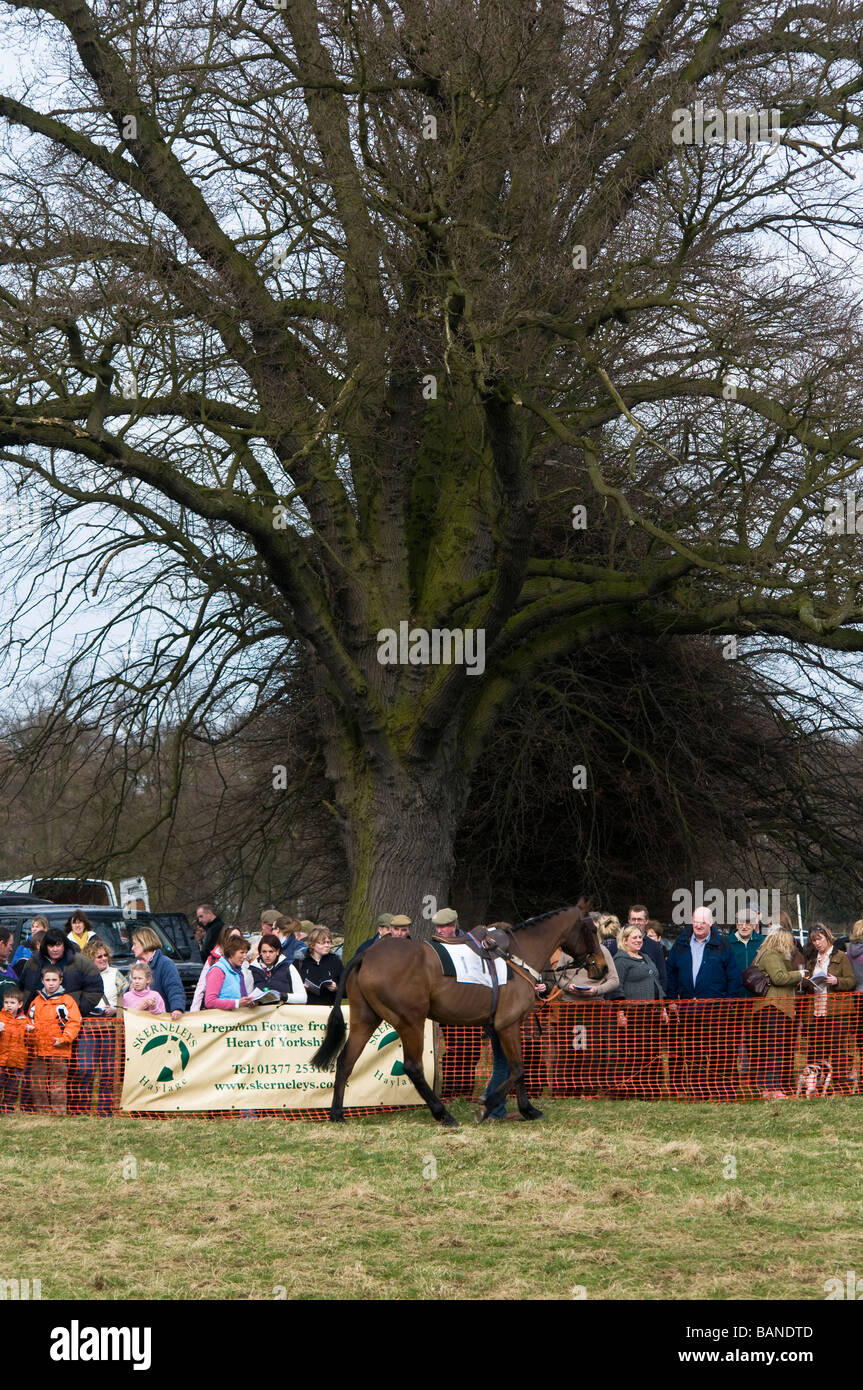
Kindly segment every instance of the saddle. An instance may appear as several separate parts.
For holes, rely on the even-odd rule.
[[[491,989],[491,1000],[488,1027],[492,1027],[499,999],[500,987],[497,976],[496,961],[500,959],[507,960],[506,974],[508,981],[512,976],[512,970],[507,959],[507,951],[498,947],[497,943],[485,936],[481,939],[468,932],[459,930],[449,942],[433,939],[429,943],[435,951],[441,964],[445,976],[455,977],[456,973],[450,956],[446,949],[447,945],[468,947],[473,953],[479,957],[488,972]]]

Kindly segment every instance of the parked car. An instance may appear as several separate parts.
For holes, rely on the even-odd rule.
[[[19,906],[23,909],[29,906],[43,905],[50,906],[50,901],[30,893],[0,891],[0,909],[7,907],[15,907]]]
[[[135,959],[131,949],[131,936],[136,929],[146,927],[154,929],[162,942],[162,950],[176,965],[185,990],[187,1003],[191,1002],[201,969],[200,961],[185,959],[154,915],[142,912],[127,916],[117,908],[95,907],[89,904],[41,904],[17,905],[0,903],[0,925],[12,929],[15,947],[28,941],[33,917],[38,915],[47,919],[51,927],[65,928],[70,917],[77,909],[86,914],[96,933],[109,947],[113,956],[112,964],[123,973],[128,973]]]
[[[39,877],[35,875],[29,875],[22,878],[0,881],[0,893],[10,891],[36,895],[40,900],[61,904],[115,907],[149,912],[149,898],[146,880],[141,876],[120,880],[118,893],[111,881],[70,876]]]
[[[188,919],[184,913],[176,912],[172,913],[154,913],[150,915],[173,943],[181,959],[198,963],[202,960],[198,943]]]

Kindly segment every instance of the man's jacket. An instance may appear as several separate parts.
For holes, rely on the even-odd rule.
[[[692,929],[691,925],[684,929],[670,950],[667,965],[667,996],[671,999],[714,999],[743,997],[747,994],[740,969],[728,939],[713,926],[704,947],[700,968],[695,983],[692,978],[693,962],[691,947]]]
[[[741,972],[753,964],[755,956],[765,939],[764,935],[756,931],[751,935],[747,941],[739,940],[735,932],[729,939],[729,943]]]

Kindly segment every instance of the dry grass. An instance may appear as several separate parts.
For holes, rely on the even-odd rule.
[[[231,1298],[466,1299],[570,1298],[578,1285],[592,1298],[821,1299],[826,1278],[863,1266],[858,1204],[863,1181],[862,1100],[778,1105],[705,1105],[548,1101],[543,1122],[474,1127],[467,1104],[454,1105],[463,1127],[454,1133],[438,1129],[424,1111],[378,1117],[336,1126],[275,1121],[113,1120],[4,1116],[6,1142],[0,1164],[5,1196],[3,1278],[42,1278],[43,1299]]]

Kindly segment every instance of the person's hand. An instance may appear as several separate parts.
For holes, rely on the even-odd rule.
[[[597,990],[596,986],[591,986],[585,990],[581,990],[580,993],[589,996],[597,996]]]
[[[0,1032],[3,1032],[5,1029],[5,1024],[1,1019],[0,1021]]]
[[[335,991],[337,987],[335,982],[331,980],[324,981],[324,987],[331,991]]]
[[[255,1001],[250,997],[246,996],[238,1000],[238,1007],[241,1008],[253,1006]]]
[[[547,986],[545,982],[539,982],[534,985],[536,995],[541,996],[547,992]]]
[[[117,1013],[117,1009],[112,1006],[107,1006],[104,1011],[104,1016],[109,1017],[114,1017]]]
[[[55,1039],[53,1043],[54,1047],[58,1047],[62,1046],[63,1039]]]
[[[171,1013],[171,1017],[172,1021],[178,1021],[183,1015],[183,1011],[179,1010],[173,1010]]]
[[[35,1025],[32,1023],[28,1023],[26,1027],[27,1032],[35,1031]]]
[[[145,1011],[154,1011],[156,1006],[156,1001],[153,999],[149,999],[144,1002],[143,1007]]]
[[[828,974],[826,978],[826,984],[835,986],[839,983],[837,977],[832,974]]]
[[[667,1009],[663,1008],[661,1017],[664,1024],[667,1024],[669,1021],[669,1014]]]
[[[617,1016],[618,1026],[624,1028],[627,1026],[627,1022],[626,1015],[621,1011],[619,1011]]]

